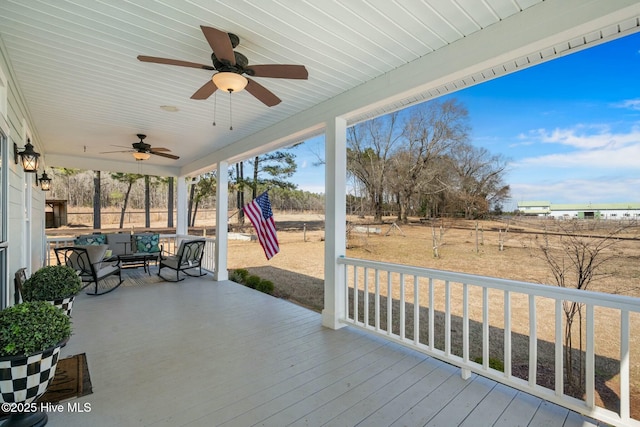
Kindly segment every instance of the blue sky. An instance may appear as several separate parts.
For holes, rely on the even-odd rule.
[[[443,98],[455,97],[468,108],[471,127],[471,142],[510,159],[505,181],[510,185],[513,202],[524,200],[547,200],[553,203],[579,203],[640,202],[640,34],[635,34],[517,72],[449,95]],[[299,166],[294,180],[302,190],[324,193],[324,168],[312,166],[324,152],[323,138],[315,138],[295,148]]]

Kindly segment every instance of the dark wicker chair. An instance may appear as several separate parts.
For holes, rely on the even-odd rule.
[[[90,295],[101,295],[113,291],[123,283],[120,267],[109,262],[104,262],[102,259],[106,247],[101,251],[102,255],[99,255],[101,249],[97,246],[72,246],[66,247],[54,248],[58,264],[69,266],[78,272],[81,279],[84,284],[83,289],[93,283],[95,284],[95,291],[86,293]],[[113,275],[118,275],[118,282],[114,285],[112,280],[107,281],[106,278]]]
[[[26,268],[21,268],[15,273],[14,280],[14,303],[18,304],[22,301],[21,295],[22,297],[22,287],[27,280],[26,273]]]
[[[201,262],[204,254],[205,240],[198,239],[196,240],[186,240],[182,241],[176,255],[162,258],[159,262],[158,275],[165,280],[176,282],[185,279],[180,277],[180,272],[192,277],[197,277],[205,275],[202,271]],[[171,280],[166,278],[161,275],[161,268],[168,268],[176,271],[176,280]],[[199,274],[191,274],[188,270],[199,269]]]

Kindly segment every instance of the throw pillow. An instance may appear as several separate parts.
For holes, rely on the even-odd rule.
[[[160,252],[159,241],[159,234],[143,234],[139,235],[134,235],[135,243],[135,248],[136,252],[151,253],[155,253]]]
[[[78,236],[74,241],[74,246],[100,245],[106,245],[106,235],[100,234],[96,235],[86,235]]]

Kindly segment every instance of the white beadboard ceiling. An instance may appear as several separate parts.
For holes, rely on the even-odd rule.
[[[322,122],[336,113],[354,123],[449,92],[639,30],[640,2],[626,0],[291,0],[0,0],[0,37],[19,90],[35,128],[29,130],[48,165],[124,171],[140,170],[129,153],[100,154],[137,141],[136,133],[145,133],[151,146],[168,148],[181,158],[176,161],[156,156],[143,163],[149,173],[181,175],[211,169],[217,160],[238,160],[265,150],[296,142],[322,131]],[[302,64],[308,68],[309,80],[253,78],[282,99],[281,104],[268,108],[245,91],[230,95],[221,92],[202,102],[189,97],[211,77],[213,71],[139,62],[136,55],[157,56],[211,65],[211,50],[200,29],[201,24],[239,35],[240,43],[236,50],[247,56],[250,64]],[[176,106],[177,112],[164,111],[160,106]]]

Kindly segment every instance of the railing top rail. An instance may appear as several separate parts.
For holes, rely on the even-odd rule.
[[[474,275],[466,273],[455,272],[390,263],[350,258],[342,256],[337,259],[338,264],[366,267],[396,273],[401,273],[451,282],[460,283],[533,295],[555,299],[569,300],[599,306],[627,310],[631,312],[640,312],[640,298],[610,294],[592,291],[564,288],[551,285],[539,284],[485,276]]]
[[[46,242],[59,242],[72,241],[76,238],[71,236],[61,237],[53,237],[47,236]]]

